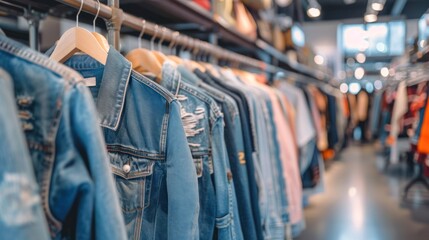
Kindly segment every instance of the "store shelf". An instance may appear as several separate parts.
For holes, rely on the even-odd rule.
[[[321,71],[315,70],[301,64],[290,61],[285,55],[267,43],[260,39],[254,40],[242,34],[233,27],[222,24],[218,22],[214,19],[213,14],[191,1],[179,0],[120,0],[120,8],[126,12],[136,16],[140,16],[147,20],[191,36],[208,40],[210,34],[215,32],[222,47],[226,47],[246,54],[255,55],[257,51],[262,51],[266,53],[283,65],[286,65],[289,70],[299,73],[321,80],[329,80],[329,76]],[[49,11],[50,15],[63,16],[72,16],[75,10],[58,2],[50,0],[41,0],[37,1],[33,0],[13,0],[12,2],[18,3],[24,6],[30,4],[32,8],[41,11]],[[82,16],[82,21],[86,17]],[[101,2],[107,2],[102,0]]]
[[[251,49],[255,49],[255,41],[240,33],[233,27],[223,25],[215,20],[212,14],[191,1],[155,1],[147,0],[143,1],[127,0],[121,0],[121,8],[125,11],[137,16],[141,15],[146,19],[153,22],[162,23],[174,29],[178,29],[172,24],[176,24],[179,28],[184,23],[192,23],[200,30],[210,33],[215,32],[220,39],[226,42],[235,44],[235,45]]]

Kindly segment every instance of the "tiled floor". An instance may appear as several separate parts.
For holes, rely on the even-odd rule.
[[[390,166],[387,173],[382,171],[382,159],[376,156],[374,147],[370,145],[356,145],[348,148],[342,153],[339,161],[333,163],[327,170],[325,192],[310,198],[309,205],[305,211],[307,227],[297,239],[302,240],[429,240],[429,191],[418,185],[411,190],[406,200],[402,200],[402,192],[404,187],[409,180],[405,175],[404,170],[401,166]]]

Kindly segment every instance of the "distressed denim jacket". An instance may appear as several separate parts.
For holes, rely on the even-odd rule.
[[[109,171],[107,156],[100,128],[97,126],[96,111],[88,89],[81,83],[82,77],[68,68],[49,59],[45,56],[5,37],[0,35],[0,67],[9,73],[14,82],[14,89],[19,115],[32,161],[37,182],[40,188],[42,204],[53,239],[125,239],[126,235],[123,219],[120,212],[117,192],[115,191],[113,179]]]
[[[193,81],[186,76],[182,76],[174,66],[169,64],[164,64],[163,73],[163,81],[170,82],[170,88],[177,88],[177,84],[181,81],[178,94],[179,100],[183,99],[182,94],[187,94],[190,98],[190,93],[204,100],[210,108],[209,112],[211,125],[208,129],[210,136],[211,154],[213,165],[215,194],[216,212],[216,217],[217,239],[242,239],[241,225],[238,218],[237,205],[235,194],[234,183],[232,177],[228,159],[228,155],[225,144],[224,133],[224,117],[218,106],[213,98],[202,92],[201,88],[192,90],[192,85],[183,83]],[[208,239],[213,237],[206,238],[200,236],[201,239]]]
[[[50,238],[46,221],[43,211],[37,185],[31,160],[25,141],[17,111],[12,82],[8,75],[0,68],[0,136],[3,138],[0,142],[0,179],[0,239],[23,239],[46,240]]]
[[[219,117],[215,126],[212,131],[212,137],[211,137],[213,144],[217,145],[219,160],[213,160],[216,191],[217,211],[216,226],[218,231],[214,239],[243,239],[243,235],[238,211],[235,187],[228,158],[228,154],[225,143],[225,131],[224,117]],[[201,81],[198,77],[181,66],[180,65],[177,69],[182,75],[184,81],[196,86],[201,90],[212,98],[215,102],[221,106],[223,111],[236,111],[233,113],[237,115],[236,108],[232,99],[230,100],[228,96]]]
[[[199,239],[212,239],[214,234],[216,217],[216,198],[214,182],[212,179],[214,171],[213,165],[213,161],[219,161],[219,152],[213,152],[212,143],[216,138],[212,139],[213,132],[212,129],[216,127],[219,121],[223,116],[219,108],[211,98],[193,86],[185,82],[185,78],[180,75],[176,70],[172,62],[166,62],[163,64],[161,85],[175,95],[179,101],[181,106],[181,116],[188,142],[194,161],[198,178],[200,208],[198,225],[199,231]]]
[[[100,121],[109,153],[111,169],[114,175],[128,234],[129,239],[194,239],[198,237],[197,225],[199,206],[197,177],[191,153],[189,149],[181,120],[180,105],[174,97],[165,89],[149,79],[132,70],[131,65],[122,55],[111,47],[109,51],[107,61],[105,66],[86,55],[75,55],[65,63],[79,72],[84,76],[96,103]]]

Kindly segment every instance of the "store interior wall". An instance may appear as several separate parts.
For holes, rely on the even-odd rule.
[[[323,21],[321,22],[307,22],[303,24],[303,30],[305,34],[306,38],[306,43],[313,48],[316,54],[322,55],[325,59],[327,63],[334,71],[334,72],[338,78],[343,68],[340,49],[338,49],[338,42],[337,29],[339,25],[345,23],[342,21]],[[412,42],[413,38],[418,35],[418,19],[411,19],[406,21],[407,31],[407,42]]]

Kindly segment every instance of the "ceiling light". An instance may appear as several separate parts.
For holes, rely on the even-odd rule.
[[[366,57],[365,54],[361,53],[358,53],[356,56],[356,60],[357,62],[362,64],[363,63],[366,61]]]
[[[355,60],[352,58],[347,58],[346,62],[349,67],[351,67],[355,64]]]
[[[382,43],[383,42],[378,42],[376,45],[377,52],[378,51],[384,53],[388,50],[387,49],[386,44]]]
[[[367,82],[365,85],[365,89],[366,89],[368,93],[372,93],[374,90],[374,86],[371,82]]]
[[[320,16],[321,14],[321,7],[319,3],[315,0],[309,0],[308,4],[307,15],[311,18],[316,18]]]
[[[347,5],[353,4],[357,1],[355,0],[344,0],[344,3]]]
[[[347,93],[349,88],[348,84],[346,83],[341,83],[340,86],[340,91],[343,93]]]
[[[322,65],[324,64],[324,60],[323,56],[319,55],[316,55],[314,58],[314,62],[318,65]]]
[[[382,11],[384,7],[384,5],[380,3],[374,2],[371,4],[371,8],[376,11]]]
[[[357,94],[361,89],[361,87],[359,83],[353,82],[355,83],[350,83],[349,86],[349,92],[353,94]]]
[[[390,76],[389,75],[389,69],[386,67],[382,67],[384,68],[381,68],[380,72],[381,76],[386,77]]]
[[[359,80],[360,80],[364,77],[365,73],[365,70],[361,67],[359,67],[355,69],[354,73],[354,77]]]
[[[366,13],[364,17],[365,22],[372,23],[372,22],[376,22],[377,20],[377,15],[374,13]]]
[[[383,86],[382,81],[378,80],[377,79],[374,83],[374,85],[375,89],[380,90]]]
[[[375,11],[381,11],[383,10],[385,1],[383,0],[373,0],[371,4],[371,8]]]

